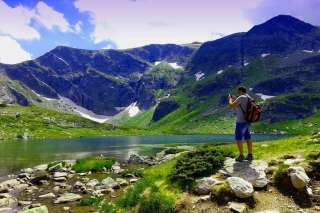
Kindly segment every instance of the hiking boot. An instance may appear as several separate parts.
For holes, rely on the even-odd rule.
[[[243,154],[241,154],[235,159],[237,162],[241,162],[245,159],[243,155]]]
[[[248,161],[253,161],[253,155],[252,154],[248,154],[246,158],[244,159]]]

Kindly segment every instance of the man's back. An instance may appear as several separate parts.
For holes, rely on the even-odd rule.
[[[236,122],[239,123],[246,123],[245,117],[245,113],[247,109],[247,106],[250,96],[246,94],[244,95],[240,95],[236,100],[236,102],[238,106],[236,108],[237,115],[236,118]]]

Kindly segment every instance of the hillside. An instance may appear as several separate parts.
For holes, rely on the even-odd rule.
[[[320,106],[319,98],[320,84],[320,39],[319,28],[315,27],[289,16],[278,16],[260,25],[254,27],[246,33],[231,35],[221,39],[204,43],[195,53],[187,66],[185,75],[176,88],[172,90],[170,99],[180,104],[179,108],[163,117],[160,121],[154,122],[152,120],[144,121],[146,127],[172,132],[203,133],[233,133],[233,112],[226,107],[228,94],[237,94],[236,89],[240,84],[250,88],[249,94],[257,99],[263,107],[263,122],[254,127],[254,131],[262,132],[267,131],[276,132],[303,133],[292,126],[296,123],[302,123],[304,127],[304,135],[319,129],[317,111]],[[281,41],[281,45],[273,45],[275,41]],[[135,123],[133,118],[127,123],[130,125]],[[148,116],[140,115],[136,120]]]
[[[58,111],[80,115],[100,123],[106,122],[131,128],[141,128],[173,134],[199,134],[221,133],[228,134],[233,132],[233,112],[226,107],[226,100],[229,93],[236,95],[236,86],[243,85],[250,89],[249,93],[264,107],[263,122],[253,127],[255,132],[269,131],[286,133],[297,133],[293,123],[301,123],[307,134],[319,129],[317,120],[320,103],[320,51],[320,29],[316,27],[290,16],[280,15],[252,28],[247,32],[238,33],[213,41],[183,45],[153,45],[123,50],[101,50],[97,51],[76,49],[61,46],[34,60],[15,65],[0,65],[2,104],[34,105]]]

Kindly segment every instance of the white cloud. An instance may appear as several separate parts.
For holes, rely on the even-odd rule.
[[[35,15],[34,18],[40,22],[43,26],[50,30],[51,30],[55,27],[57,27],[62,32],[71,32],[72,30],[68,22],[64,17],[63,14],[56,11],[45,3],[41,1],[36,5],[35,11]]]
[[[226,35],[237,32],[249,30],[252,25],[249,21],[244,13],[245,10],[256,6],[259,1],[245,0],[226,0],[222,1],[214,0],[199,0],[195,1],[175,0],[143,0],[139,1],[117,0],[111,0],[107,2],[104,0],[76,0],[75,5],[81,12],[88,12],[91,16],[91,23],[95,26],[91,36],[95,43],[112,39],[121,48],[127,48],[140,46],[152,43],[188,43],[196,41],[205,41],[212,40],[212,32],[220,32]]]
[[[82,21],[78,21],[75,25],[74,27],[74,31],[77,33],[79,33],[83,30],[81,28],[82,24]]]
[[[23,7],[24,6],[18,6],[14,8],[9,7],[6,3],[1,0],[0,1],[0,34],[9,35],[14,38],[19,39],[31,40],[34,39],[40,39],[40,35],[35,29],[30,26],[30,23],[34,15],[33,11]]]
[[[8,36],[0,36],[0,63],[11,64],[13,64],[28,60],[32,59],[31,58],[31,54],[22,49],[22,48],[18,42]]]

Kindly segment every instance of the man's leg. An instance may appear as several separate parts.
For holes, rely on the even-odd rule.
[[[238,140],[236,141],[238,149],[238,150],[241,156],[242,154],[243,156],[243,144],[242,140]]]
[[[253,152],[253,143],[251,139],[247,140],[247,142],[248,154],[252,154]]]

